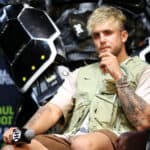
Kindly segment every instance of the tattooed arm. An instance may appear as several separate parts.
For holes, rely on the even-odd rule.
[[[42,107],[38,109],[36,113],[31,118],[24,127],[25,128],[29,129],[33,129],[34,130],[36,134],[42,133],[46,131],[51,127],[56,124],[56,123],[60,118],[63,114],[59,107],[53,104],[49,104],[49,105],[42,106]]]
[[[67,117],[68,112],[71,110],[74,104],[73,105],[72,95],[74,95],[75,91],[75,85],[76,79],[78,72],[78,70],[77,70],[72,73],[70,73],[70,74],[63,84],[58,90],[56,95],[45,105],[39,108],[37,111],[26,124],[24,127],[25,128],[29,129],[34,130],[35,134],[39,134],[44,132],[51,127],[57,123],[62,116],[63,116],[65,120]],[[14,128],[15,127],[12,127],[10,128],[4,132],[3,137],[4,142],[8,144],[12,144],[12,136]]]
[[[33,130],[36,133],[34,134],[39,134],[44,132],[49,128],[55,124],[62,115],[62,112],[59,107],[53,104],[48,104],[50,105],[45,104],[47,105],[41,107],[33,116],[24,127],[25,128]],[[12,127],[10,128],[4,132],[3,137],[3,141],[7,144],[12,144],[12,138],[13,132],[16,127]]]
[[[73,96],[75,92],[75,88],[76,80],[78,72],[79,69],[76,69],[75,71],[69,74],[62,86],[58,89],[57,93],[46,105],[41,107],[33,116],[27,123],[25,126],[25,128],[27,128],[35,130],[37,134],[42,132],[45,131],[51,127],[56,124],[56,122],[63,116],[65,120],[67,117],[68,112],[72,109],[73,105],[73,103],[72,96]]]
[[[147,79],[150,77],[150,72],[150,68],[148,69],[144,71],[139,81],[139,85],[136,91],[130,86],[127,80],[127,77],[123,76],[120,80],[119,79],[116,83],[118,93],[122,107],[128,119],[134,127],[138,130],[144,129],[150,127],[150,91],[148,91],[150,88],[150,81],[149,83]],[[144,87],[146,88],[143,88]]]

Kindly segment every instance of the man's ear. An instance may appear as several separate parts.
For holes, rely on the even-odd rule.
[[[125,43],[127,41],[128,37],[128,32],[125,30],[124,29],[121,33],[121,37],[123,42]]]

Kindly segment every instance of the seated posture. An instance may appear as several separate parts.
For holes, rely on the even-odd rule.
[[[137,57],[129,57],[126,51],[126,42],[128,38],[128,33],[126,27],[126,17],[120,9],[110,6],[102,6],[95,9],[89,18],[87,23],[87,27],[89,34],[92,38],[96,48],[100,61],[77,69],[71,73],[60,88],[55,96],[45,105],[39,108],[39,109],[23,127],[34,131],[36,136],[32,140],[30,144],[15,145],[12,140],[13,131],[15,127],[9,129],[3,134],[3,139],[6,144],[1,150],[72,150],[115,150],[117,145],[116,144],[119,135],[122,133],[134,130],[141,130],[150,127],[150,119],[149,105],[150,101],[148,89],[149,84],[148,80],[150,73],[148,64],[142,61]],[[45,132],[59,122],[63,120],[64,127],[61,134],[46,134]]]

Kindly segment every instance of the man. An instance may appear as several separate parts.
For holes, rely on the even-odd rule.
[[[116,149],[116,142],[117,138],[121,133],[135,129],[140,130],[150,126],[150,122],[148,110],[149,106],[148,102],[149,98],[149,94],[146,93],[147,90],[143,90],[145,84],[148,85],[144,80],[138,80],[144,76],[148,77],[149,70],[148,69],[147,64],[136,57],[129,57],[126,51],[125,43],[126,43],[128,36],[125,26],[126,22],[126,17],[120,10],[109,6],[102,6],[96,9],[89,18],[87,25],[88,30],[91,35],[99,56],[100,60],[99,62],[86,66],[80,68],[71,73],[52,100],[38,110],[35,114],[27,123],[24,128],[35,130],[34,131],[37,136],[31,141],[31,144],[24,144],[19,147],[12,145],[12,133],[15,128],[11,128],[4,133],[3,138],[7,145],[2,150],[7,150],[11,149],[20,150],[63,150],[112,150]],[[55,125],[60,119],[64,119],[65,128],[61,134],[41,135],[51,127]]]

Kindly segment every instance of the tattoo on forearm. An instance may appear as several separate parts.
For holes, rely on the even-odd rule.
[[[50,108],[49,107],[45,105],[45,106],[38,109],[37,111],[27,123],[25,126],[30,127],[31,127],[38,121],[41,116],[42,113],[48,110],[49,112],[50,110]]]
[[[142,120],[144,120],[149,116],[143,115],[146,113],[144,113],[147,109],[148,105],[142,98],[136,95],[134,90],[129,85],[127,86],[122,88],[118,88],[118,96],[119,96],[122,107],[127,117],[132,124],[133,125],[136,127],[140,126]]]

